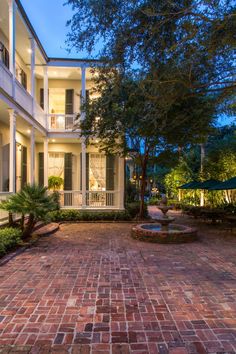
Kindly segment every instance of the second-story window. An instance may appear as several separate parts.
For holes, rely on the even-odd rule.
[[[0,59],[5,66],[9,69],[9,53],[8,51],[2,42],[0,42]]]

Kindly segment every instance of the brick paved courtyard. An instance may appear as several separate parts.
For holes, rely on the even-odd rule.
[[[161,245],[138,242],[130,238],[130,224],[65,224],[53,236],[43,238],[33,247],[22,253],[0,268],[0,352],[65,353],[112,353],[116,354],[137,353],[183,354],[188,353],[236,353],[236,237],[199,224],[201,238],[199,242],[182,245]]]

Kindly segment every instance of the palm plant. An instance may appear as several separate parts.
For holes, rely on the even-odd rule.
[[[47,188],[42,186],[35,185],[31,185],[27,184],[21,191],[13,195],[6,201],[2,201],[0,205],[0,209],[4,209],[11,213],[21,214],[21,227],[23,234],[23,238],[26,238],[30,236],[33,230],[35,225],[38,221],[47,219],[47,213],[55,209],[55,203],[52,197],[47,195]],[[27,221],[25,224],[25,215],[29,216]]]

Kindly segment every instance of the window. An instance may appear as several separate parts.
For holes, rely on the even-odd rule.
[[[55,176],[62,177],[64,180],[64,153],[56,152],[51,152],[49,153],[48,170],[48,175],[51,176]]]
[[[106,156],[102,154],[96,154],[92,153],[89,157],[89,190],[94,191],[105,191],[106,189]]]

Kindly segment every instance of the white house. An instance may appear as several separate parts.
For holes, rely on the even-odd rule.
[[[25,183],[37,183],[47,185],[49,176],[59,176],[63,178],[64,185],[61,191],[61,208],[102,209],[124,209],[124,159],[118,156],[107,156],[99,152],[98,148],[93,145],[86,147],[77,131],[72,130],[75,118],[80,111],[81,101],[86,99],[86,96],[93,85],[92,75],[89,69],[92,61],[87,60],[56,58],[49,58],[44,49],[19,0],[0,0],[0,7],[0,200],[7,198],[10,194],[20,190]],[[0,210],[0,220],[5,219],[6,215]]]

